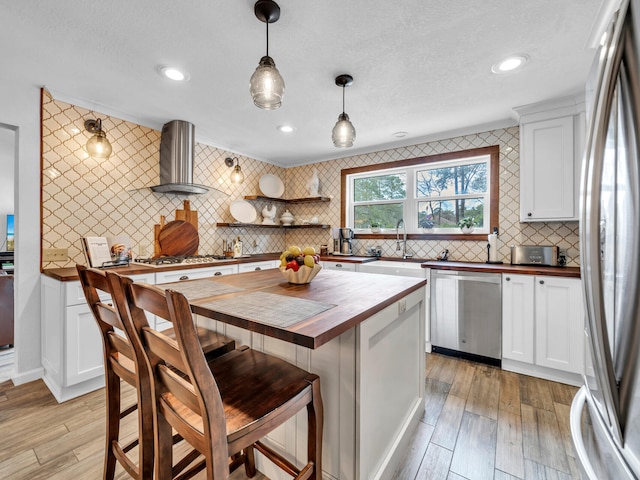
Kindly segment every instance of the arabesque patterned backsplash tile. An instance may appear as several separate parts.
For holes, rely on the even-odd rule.
[[[129,122],[52,99],[45,91],[43,105],[43,227],[42,248],[69,248],[69,262],[44,263],[43,269],[86,263],[81,244],[81,237],[127,234],[131,239],[134,255],[147,256],[153,252],[153,228],[163,214],[170,222],[186,197],[190,200],[192,209],[198,211],[200,242],[199,253],[222,253],[222,241],[241,236],[247,253],[277,252],[291,244],[312,245],[331,244],[331,231],[327,229],[278,229],[217,227],[216,222],[233,222],[229,209],[231,202],[244,196],[260,194],[259,178],[268,173],[279,176],[285,183],[285,198],[301,198],[309,195],[306,184],[316,168],[320,179],[320,195],[332,198],[331,202],[290,205],[276,203],[278,218],[287,207],[300,223],[316,215],[321,223],[338,227],[340,220],[340,169],[493,145],[500,145],[500,258],[509,262],[509,244],[556,244],[566,251],[570,265],[579,265],[578,223],[519,223],[519,128],[513,127],[307,165],[287,169],[202,144],[195,144],[194,182],[217,188],[206,194],[187,197],[153,193],[146,188],[159,182],[159,154],[160,132]],[[486,261],[486,242],[409,240],[408,249],[418,258],[433,258],[446,247],[454,261]],[[114,150],[108,161],[98,162],[88,156],[83,147],[90,135],[82,126],[87,118],[100,118]],[[395,241],[354,240],[355,254],[364,255],[368,246],[381,246],[384,256],[397,256]],[[223,163],[227,156],[238,156],[245,178],[244,184],[235,185],[230,182],[231,169]],[[258,214],[256,224],[261,222],[261,211],[267,202],[253,201]]]

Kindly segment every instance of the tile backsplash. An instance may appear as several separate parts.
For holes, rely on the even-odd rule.
[[[45,92],[42,108],[43,125],[42,198],[42,248],[69,248],[69,262],[43,263],[43,269],[86,263],[81,244],[81,237],[126,234],[130,236],[134,253],[143,256],[153,253],[153,228],[163,214],[170,222],[186,197],[153,193],[147,187],[158,184],[160,132],[152,129],[53,99]],[[314,245],[331,244],[331,232],[327,229],[293,229],[216,227],[217,222],[233,222],[229,209],[231,202],[247,195],[260,195],[259,178],[268,173],[279,176],[285,183],[285,198],[301,198],[309,195],[306,185],[316,168],[320,180],[319,195],[332,198],[330,202],[288,205],[276,203],[278,218],[287,207],[300,223],[317,215],[320,223],[338,227],[340,220],[340,173],[342,169],[492,145],[500,145],[500,258],[508,262],[510,244],[555,244],[565,251],[570,265],[579,266],[578,223],[519,223],[519,128],[513,127],[464,136],[296,167],[284,168],[202,144],[195,144],[194,182],[217,188],[206,195],[190,195],[191,208],[198,211],[200,240],[199,253],[222,253],[222,241],[241,236],[247,253],[277,252],[292,244]],[[408,249],[418,258],[433,258],[445,248],[449,248],[451,260],[486,261],[486,241],[452,241],[408,240]],[[89,135],[82,126],[87,118],[100,118],[114,152],[108,160],[99,162],[89,157],[84,147]],[[367,247],[381,245],[384,256],[397,256],[395,241],[354,240],[355,254],[364,255]],[[245,176],[244,184],[234,185],[230,180],[231,169],[225,165],[224,158],[237,156]],[[261,222],[261,212],[266,202],[252,201],[258,213],[257,223]]]

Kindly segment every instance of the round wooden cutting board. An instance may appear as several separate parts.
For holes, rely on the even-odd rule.
[[[168,223],[159,231],[158,239],[161,250],[161,255],[174,256],[187,256],[194,255],[197,251],[199,244],[199,238],[197,230],[191,223],[181,220],[176,220]]]

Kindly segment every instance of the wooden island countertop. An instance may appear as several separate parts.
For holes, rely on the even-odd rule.
[[[242,291],[221,295],[214,298],[225,298],[245,295],[251,292],[263,292],[308,300],[334,305],[332,308],[287,327],[274,326],[215,311],[205,305],[214,297],[192,299],[190,303],[194,313],[244,329],[276,338],[308,348],[315,349],[327,343],[402,298],[426,285],[426,279],[360,273],[356,276],[351,272],[346,272],[324,269],[314,278],[310,284],[300,285],[289,284],[278,269],[271,269],[197,280],[192,282],[210,281],[240,288]]]

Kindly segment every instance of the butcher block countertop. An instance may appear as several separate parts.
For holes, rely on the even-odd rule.
[[[335,338],[409,294],[425,286],[426,279],[402,277],[363,273],[356,277],[353,273],[324,269],[314,278],[310,284],[302,285],[289,284],[278,269],[270,269],[211,278],[205,280],[243,290],[216,296],[215,300],[246,296],[256,292],[283,296],[282,302],[286,305],[287,299],[299,299],[324,304],[330,308],[303,320],[288,326],[271,325],[243,318],[240,308],[237,314],[222,313],[206,305],[212,302],[213,297],[189,300],[194,313],[248,330],[276,338],[308,348],[315,349]],[[180,283],[198,282],[199,279]]]
[[[551,276],[559,276],[573,278],[580,278],[580,267],[558,267],[542,266],[520,265],[512,265],[508,263],[496,264],[444,261],[428,261],[422,263],[422,268],[429,268],[441,270],[450,270],[467,271],[491,273],[504,273]]]
[[[192,269],[208,268],[226,265],[257,262],[278,259],[280,254],[271,253],[251,255],[251,257],[231,258],[228,260],[220,260],[212,263],[198,264],[178,264],[154,267],[146,266],[142,264],[132,263],[128,266],[111,268],[110,270],[122,275],[131,275]],[[64,268],[44,269],[41,273],[59,281],[72,281],[79,280],[76,267],[66,267]]]
[[[373,262],[378,260],[420,263],[423,268],[430,268],[444,270],[474,271],[479,272],[558,276],[573,278],[580,278],[580,267],[522,266],[507,263],[501,264],[493,264],[466,262],[444,261],[428,261],[412,258],[404,260],[396,257],[339,256],[328,255],[320,257],[322,261],[360,264]],[[213,267],[232,264],[248,263],[279,259],[279,253],[264,253],[236,259],[222,260],[206,264],[191,264],[169,265],[158,267],[149,267],[133,263],[126,267],[118,267],[111,270],[123,275],[132,275],[148,273]],[[79,279],[75,267],[44,269],[42,273],[59,281],[73,281]]]

